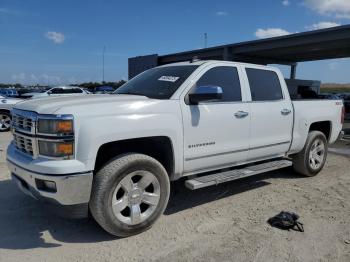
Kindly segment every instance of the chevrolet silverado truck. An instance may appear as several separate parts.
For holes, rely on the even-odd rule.
[[[13,140],[7,149],[7,162],[13,179],[24,192],[64,215],[79,218],[86,217],[90,213],[101,226],[111,234],[124,237],[139,233],[151,227],[164,211],[167,205],[172,181],[183,178],[186,187],[193,190],[290,166],[300,175],[313,176],[321,171],[326,161],[328,144],[335,142],[341,133],[344,112],[342,100],[305,100],[291,101],[285,81],[280,71],[274,67],[223,61],[196,61],[165,65],[148,70],[127,82],[113,94],[88,96],[54,97],[22,102],[15,105],[12,111],[13,121]]]

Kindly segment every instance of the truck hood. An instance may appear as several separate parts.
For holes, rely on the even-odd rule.
[[[85,95],[53,97],[37,98],[32,99],[16,104],[15,109],[26,110],[36,112],[42,114],[54,114],[65,109],[64,111],[71,111],[68,113],[73,114],[81,110],[85,110],[89,108],[99,107],[100,109],[105,108],[107,111],[109,106],[114,106],[121,103],[129,103],[137,101],[146,101],[151,99],[143,96],[127,95],[110,95]]]

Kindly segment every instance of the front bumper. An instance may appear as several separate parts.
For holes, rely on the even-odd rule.
[[[59,175],[55,174],[45,174],[34,172],[15,164],[8,159],[7,161],[8,167],[12,175],[12,179],[16,182],[19,188],[26,194],[34,198],[42,201],[46,204],[52,204],[55,212],[65,217],[78,218],[86,217],[88,213],[88,204],[90,197],[92,184],[93,172],[66,174]],[[37,181],[53,181],[56,185],[56,192],[51,192],[47,190],[40,189],[40,185]]]

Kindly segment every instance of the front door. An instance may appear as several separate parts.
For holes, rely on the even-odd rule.
[[[192,90],[198,86],[216,86],[221,87],[223,91],[223,95],[221,101],[199,103],[198,105],[190,105],[184,101],[182,105],[184,132],[184,172],[188,173],[209,170],[223,167],[246,161],[249,147],[250,117],[250,113],[249,104],[242,102],[243,93],[241,87],[240,76],[241,72],[236,66],[211,66],[203,73],[198,75]]]

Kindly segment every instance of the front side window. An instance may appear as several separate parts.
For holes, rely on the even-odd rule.
[[[275,71],[261,70],[263,69],[246,68],[246,71],[251,91],[252,101],[264,101],[279,100],[283,99],[283,96],[280,83],[278,76]]]
[[[238,72],[236,67],[223,66],[219,66],[208,70],[196,83],[196,87],[203,86],[216,86],[221,87],[223,92],[221,102],[225,102],[242,101],[241,90],[240,82]]]
[[[115,91],[114,94],[120,94],[139,95],[157,99],[169,99],[174,93],[181,85],[198,67],[197,65],[187,65],[185,66],[170,66],[155,68],[146,71],[140,74],[134,78],[127,82]]]

